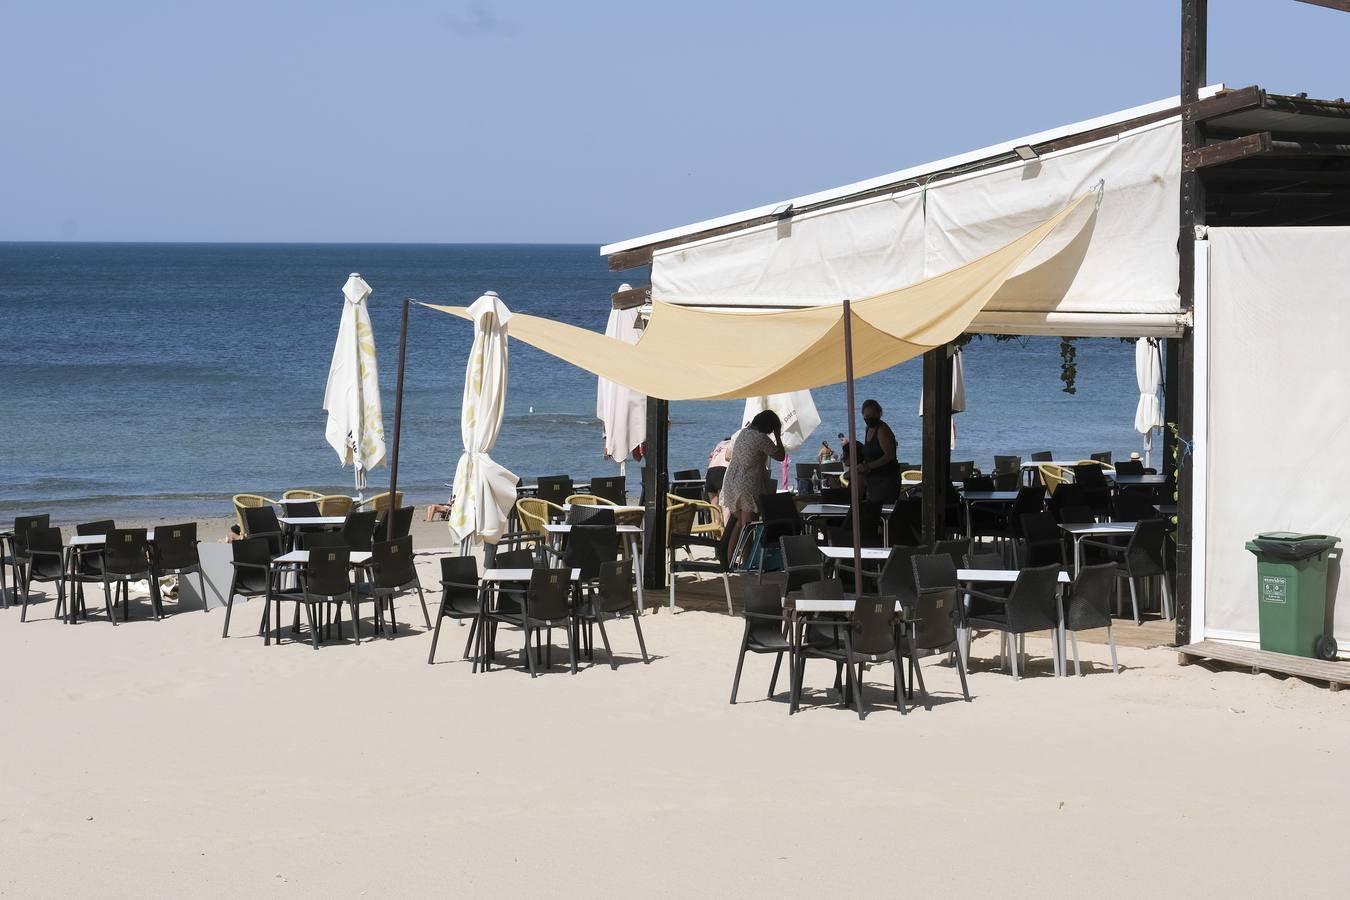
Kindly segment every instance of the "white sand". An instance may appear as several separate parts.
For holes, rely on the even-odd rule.
[[[513,893],[727,895],[829,891],[891,895],[919,887],[991,895],[1135,895],[1148,890],[1246,894],[1342,890],[1350,867],[1344,860],[1350,695],[1272,677],[1177,667],[1173,651],[1121,649],[1125,672],[1055,680],[1042,662],[1021,683],[989,669],[972,675],[973,704],[955,702],[956,673],[932,660],[924,668],[942,704],[903,717],[879,704],[863,723],[850,711],[819,705],[789,719],[784,702],[763,700],[771,662],[748,659],[740,705],[727,703],[741,623],[709,612],[649,615],[643,620],[653,664],[640,664],[630,623],[616,623],[611,636],[625,664],[531,678],[514,668],[475,676],[458,657],[467,630],[447,624],[436,667],[425,665],[428,642],[414,598],[402,599],[399,618],[417,626],[393,642],[265,647],[255,633],[260,604],[236,605],[231,640],[220,639],[222,612],[183,612],[157,624],[142,617],[115,629],[102,620],[71,627],[51,619],[54,602],[39,604],[21,626],[17,607],[0,612],[0,730],[6,750],[0,777],[0,892],[15,895],[308,895]],[[827,688],[833,670],[817,662],[806,683]],[[881,669],[869,673],[871,702],[884,703]],[[503,631],[499,645],[515,653],[518,634]]]

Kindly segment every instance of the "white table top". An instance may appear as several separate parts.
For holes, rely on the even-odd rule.
[[[634,505],[624,505],[594,504],[597,506],[611,510],[617,514],[622,513],[631,513],[644,512],[646,507]],[[566,511],[572,508],[573,504],[564,504],[562,508]]]
[[[1069,534],[1077,536],[1111,534],[1123,534],[1132,533],[1136,528],[1137,522],[1113,522],[1105,523],[1061,524],[1060,528]]]
[[[516,487],[518,493],[523,492],[537,492],[538,488],[538,483],[518,483]],[[590,486],[590,482],[574,482],[572,488],[572,493],[586,493]]]
[[[493,568],[483,569],[479,580],[490,582],[529,582],[535,569],[523,568],[509,568],[505,569]],[[570,579],[574,581],[580,578],[580,569],[571,569]]]
[[[310,551],[306,550],[293,550],[273,559],[273,564],[299,564],[308,563]],[[360,565],[368,563],[373,553],[367,551],[351,551],[349,557],[350,563],[354,565]]]
[[[962,501],[970,503],[981,502],[1007,503],[1016,502],[1018,495],[1018,491],[968,491],[962,490],[960,493]]]
[[[679,478],[677,479],[671,479],[669,483],[673,485],[701,485],[705,483],[705,478]]]
[[[106,535],[102,534],[94,534],[92,535],[78,535],[71,537],[67,543],[68,548],[69,547],[105,546],[106,542]],[[154,540],[154,529],[147,529],[147,540]]]
[[[819,550],[825,558],[844,560],[853,560],[853,547],[820,546]],[[888,560],[892,548],[876,547],[862,547],[860,551],[862,560]]]
[[[802,516],[839,517],[847,515],[851,506],[847,504],[833,504],[811,503],[806,505],[799,511]],[[883,514],[888,515],[894,510],[894,504],[887,504],[882,507]]]
[[[550,533],[561,534],[565,534],[569,533],[573,526],[569,523],[545,523],[546,530]],[[643,530],[640,526],[632,525],[616,525],[616,532],[619,534],[641,534]]]
[[[279,517],[278,521],[283,525],[295,527],[340,526],[346,522],[346,516],[318,516],[316,517]]]
[[[967,582],[1008,583],[1016,582],[1019,572],[1016,570],[957,569],[958,582]],[[1070,583],[1070,575],[1065,571],[1061,570],[1058,577],[1058,581],[1061,585]]]
[[[1113,476],[1113,480],[1119,485],[1126,486],[1138,485],[1151,486],[1160,486],[1166,483],[1167,476],[1158,474],[1126,475],[1117,474]]]
[[[318,503],[319,498],[282,498],[276,501],[278,505],[284,505],[304,503]],[[342,495],[325,495],[330,498]],[[354,502],[355,498],[349,498]]]
[[[783,602],[784,607],[793,607],[800,613],[827,613],[848,614],[853,612],[856,604],[855,599],[829,600],[794,598],[789,600],[785,598]],[[903,607],[898,600],[895,604],[895,611],[899,612]]]

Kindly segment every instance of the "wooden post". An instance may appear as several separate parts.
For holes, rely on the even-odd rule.
[[[852,523],[852,535],[854,578],[854,596],[860,598],[862,593],[861,538],[860,519],[862,470],[859,457],[863,454],[857,453],[855,388],[852,346],[851,317],[851,304],[849,298],[844,298],[842,308],[843,317],[845,377],[848,430],[847,434],[849,454],[850,519]]]
[[[643,488],[646,500],[643,568],[645,588],[660,590],[666,587],[666,556],[667,552],[665,528],[667,505],[666,495],[669,487],[668,458],[669,418],[669,401],[649,397],[647,401],[647,433],[646,448],[643,458]]]
[[[923,357],[923,392],[924,414],[922,424],[922,469],[923,541],[930,547],[943,536],[945,525],[945,508],[948,485],[950,481],[951,391],[951,361],[945,345],[925,353]]]
[[[399,459],[402,409],[406,355],[406,346],[409,312],[411,300],[406,298],[402,305],[394,419],[394,430],[390,465],[389,512],[386,516],[387,524],[386,540],[394,540],[394,511],[396,507],[398,469]]]
[[[1181,56],[1182,156],[1204,145],[1204,127],[1193,111],[1206,77],[1207,55],[1207,0],[1182,0]],[[1176,532],[1176,554],[1177,566],[1175,643],[1180,646],[1190,643],[1193,516],[1193,460],[1182,456],[1178,473],[1178,522]],[[1179,273],[1180,308],[1184,311],[1194,308],[1195,249],[1196,228],[1205,222],[1204,188],[1199,169],[1189,169],[1183,165],[1180,184]],[[1175,421],[1180,437],[1189,442],[1193,437],[1194,371],[1194,329],[1188,329],[1177,343]],[[1173,465],[1169,456],[1166,465]]]

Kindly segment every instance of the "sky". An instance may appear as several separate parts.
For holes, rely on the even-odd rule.
[[[611,242],[846,183],[1177,94],[1180,0],[971,2],[667,1],[307,2],[16,2],[0,5],[0,240],[331,242]],[[1334,98],[1350,94],[1350,15],[1287,0],[1210,0],[1209,82]]]

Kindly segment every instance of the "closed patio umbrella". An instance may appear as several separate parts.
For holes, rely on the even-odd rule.
[[[638,392],[600,376],[597,381],[597,415],[603,427],[604,456],[618,463],[621,472],[625,471],[627,458],[633,449],[646,440],[646,396]],[[634,307],[626,309],[610,309],[605,336],[631,344],[636,344],[642,332],[638,329],[639,308]],[[620,293],[631,289],[627,283],[619,286]]]
[[[803,390],[794,392],[747,398],[742,421],[749,421],[760,412],[767,409],[775,412],[781,421],[783,446],[787,453],[781,465],[780,485],[790,484],[788,476],[792,453],[796,452],[819,425],[821,421],[810,390]]]
[[[341,466],[353,465],[358,498],[363,497],[367,473],[385,460],[386,451],[374,337],[366,302],[372,290],[358,273],[352,273],[343,288],[344,305],[324,397],[324,408],[328,415],[325,432],[326,439],[338,454]]]
[[[1162,363],[1159,342],[1152,338],[1141,338],[1136,341],[1136,377],[1140,394],[1133,427],[1144,437],[1145,466],[1151,466],[1151,452],[1154,430],[1160,428],[1165,424],[1162,407],[1159,397],[1162,384]]]
[[[449,530],[460,540],[495,544],[507,530],[508,516],[516,498],[517,477],[494,461],[489,455],[499,437],[504,410],[508,371],[507,323],[512,314],[494,292],[487,292],[468,308],[475,327],[475,336],[466,369],[461,416],[462,453],[457,466],[454,481],[454,503],[449,522]]]

